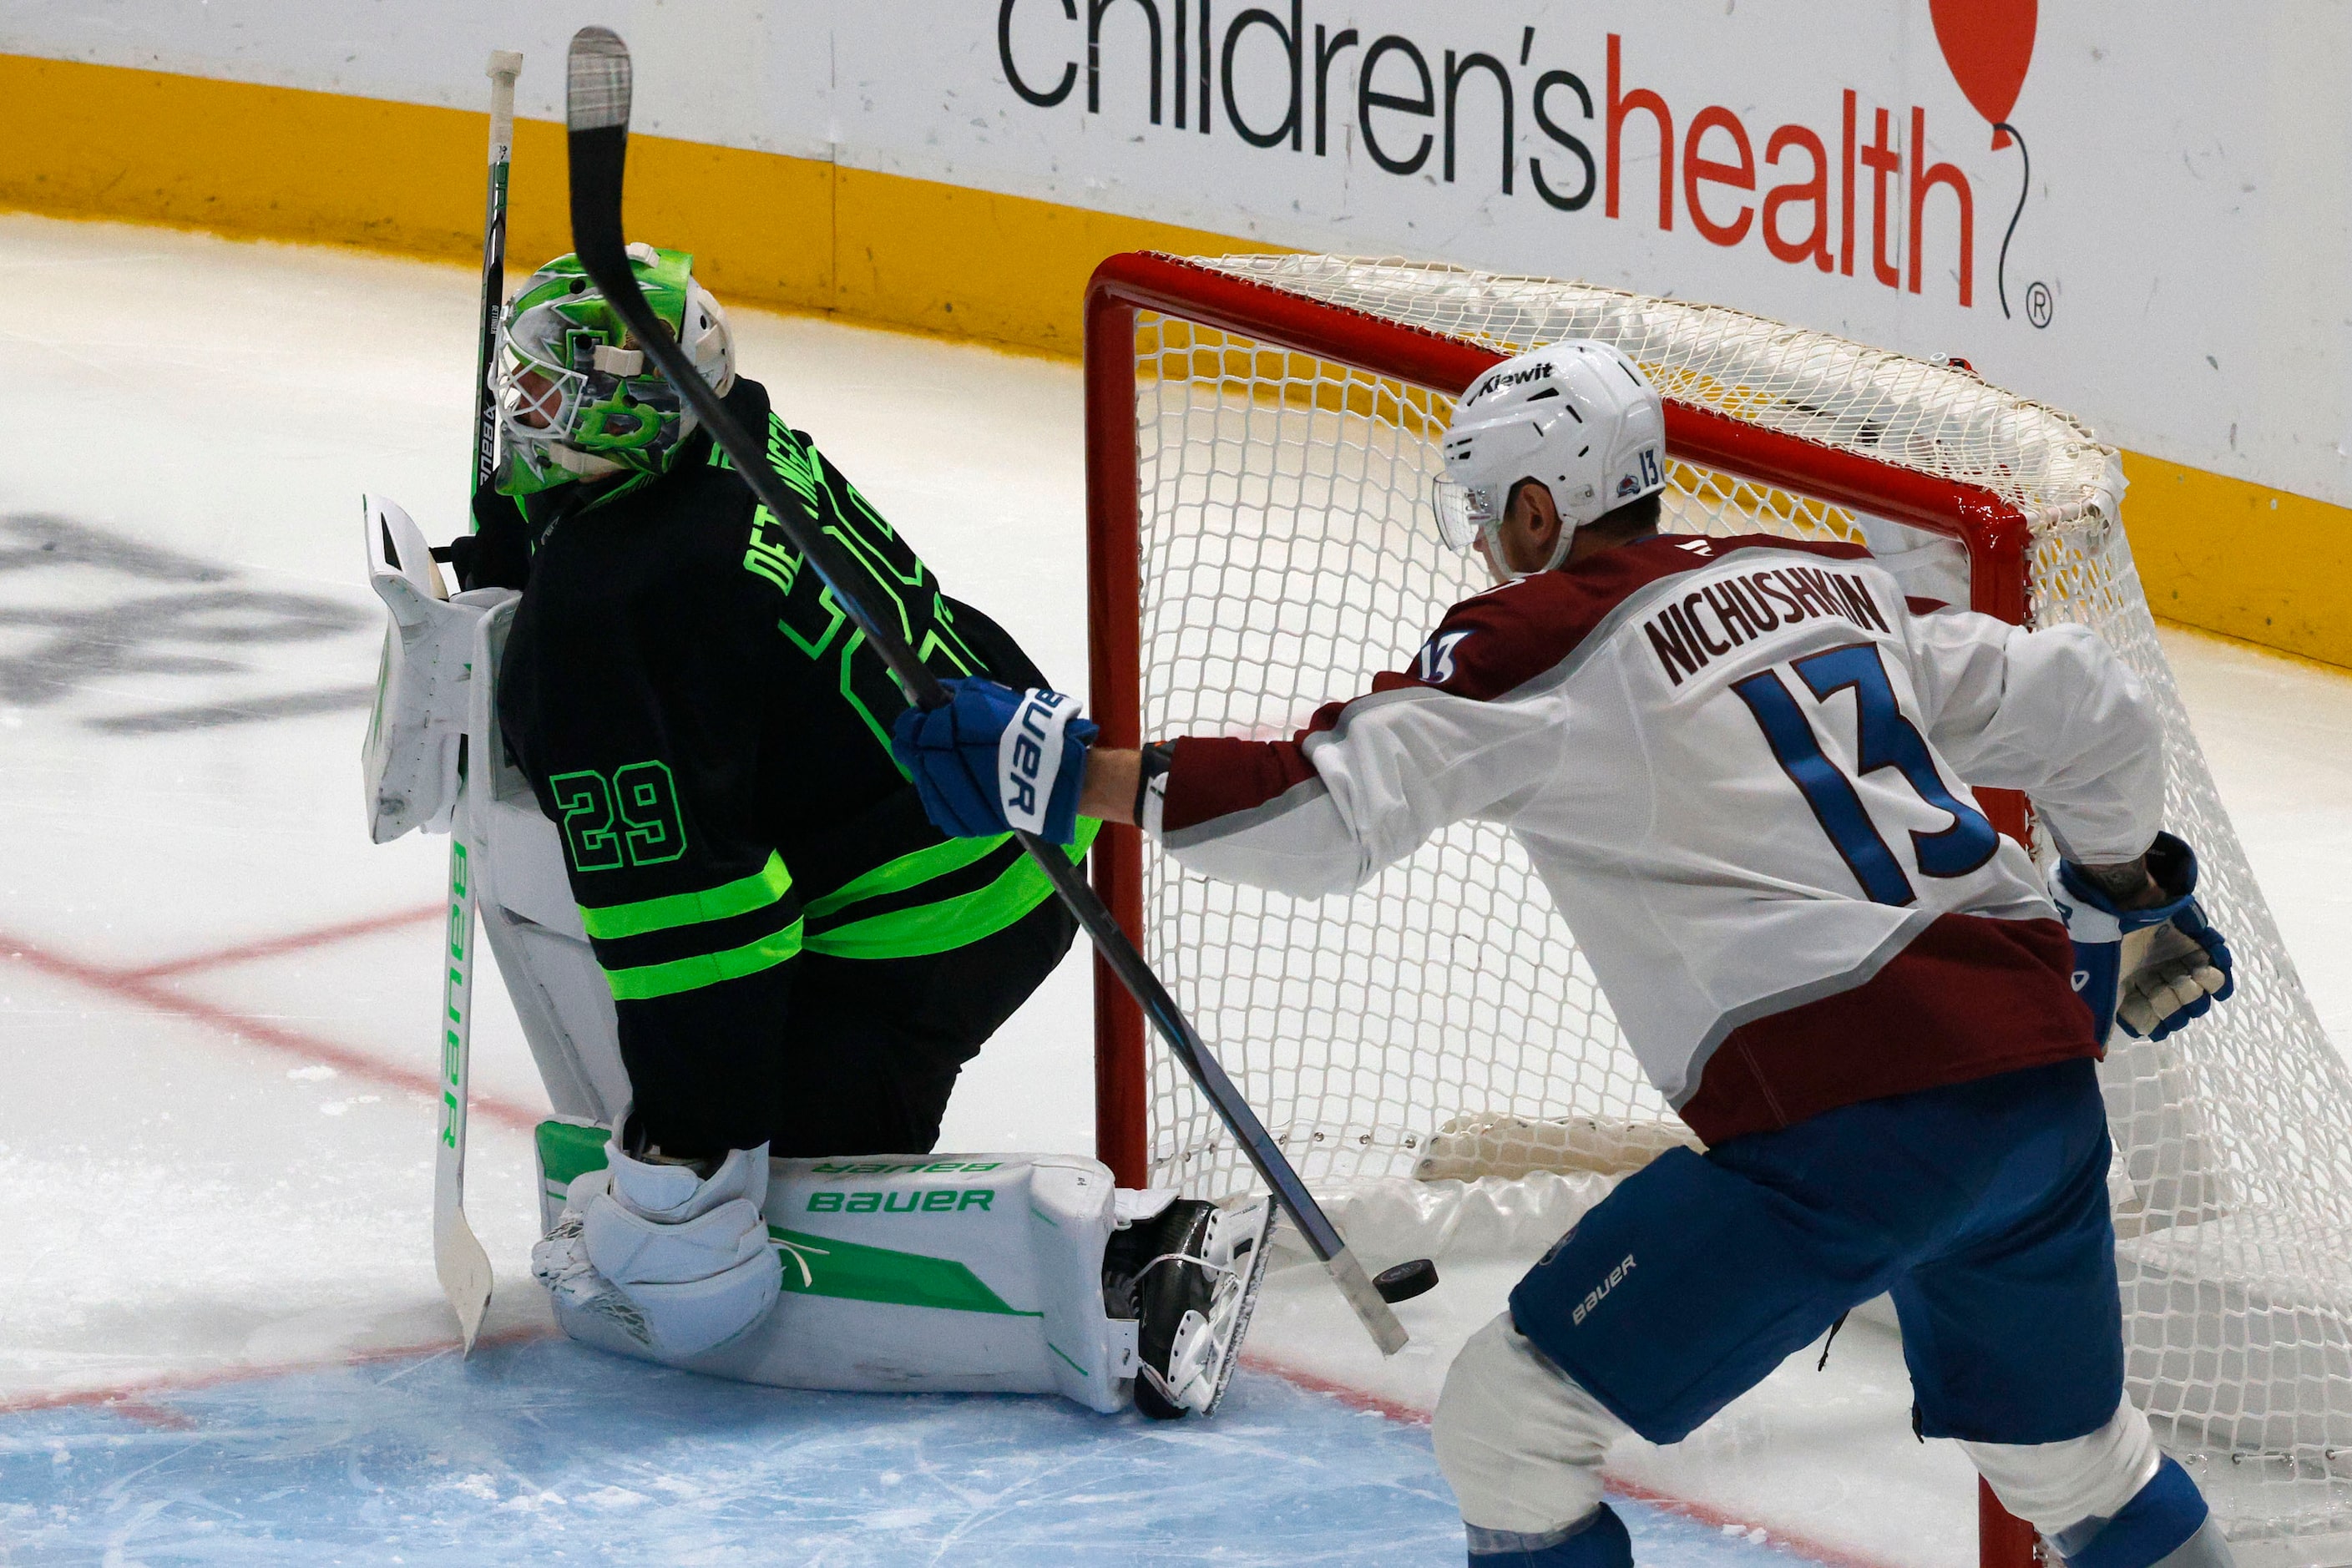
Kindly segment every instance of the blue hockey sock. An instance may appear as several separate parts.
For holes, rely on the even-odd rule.
[[[2149,1568],[2163,1563],[2199,1532],[2210,1511],[2194,1481],[2174,1459],[2164,1457],[2154,1477],[2111,1519],[2087,1521],[2061,1533],[2053,1540],[2070,1568]]]
[[[1570,1532],[1531,1535],[1470,1527],[1469,1568],[1633,1568],[1631,1542],[1622,1521],[1604,1503]]]

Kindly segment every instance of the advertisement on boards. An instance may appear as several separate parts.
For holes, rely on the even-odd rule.
[[[834,93],[842,161],[1310,248],[1436,258],[1727,304],[1913,353],[1961,354],[2000,383],[2084,414],[2110,440],[2340,500],[2352,500],[2346,395],[2352,358],[2352,134],[2325,67],[2347,58],[2345,21],[2295,5],[2220,26],[2210,7],[2108,5],[2044,11],[2032,0],[1657,1],[1642,5],[1469,0],[1442,8],[1389,0],[970,0],[918,34],[872,40],[880,15],[840,16]]]
[[[1440,259],[1720,303],[1915,353],[1962,355],[1994,381],[2080,414],[2111,442],[2206,470],[2352,505],[2352,7],[2329,0],[2228,7],[2170,0],[793,0],[502,5],[418,0],[394,8],[351,0],[19,0],[0,5],[0,50],[448,107],[476,104],[488,47],[522,48],[521,114],[559,120],[562,41],[585,21],[619,27],[635,51],[643,132],[1314,249]]]

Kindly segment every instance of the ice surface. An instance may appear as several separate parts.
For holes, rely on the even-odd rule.
[[[0,1533],[29,1560],[246,1564],[528,1563],[902,1564],[1449,1564],[1461,1561],[1460,1525],[1430,1458],[1426,1430],[1269,1377],[1240,1384],[1213,1425],[1100,1416],[1055,1398],[828,1395],[751,1387],[618,1361],[564,1341],[489,1346],[462,1366],[452,1354],[389,1360],[14,1415],[0,1429]],[[1792,1561],[1765,1532],[1618,1499],[1644,1561],[1701,1568],[1762,1568]]]
[[[1275,1279],[1254,1344],[1264,1360],[1381,1397],[1384,1415],[1246,1370],[1219,1422],[1153,1428],[1042,1401],[857,1399],[741,1389],[615,1363],[554,1341],[525,1268],[535,1220],[526,1128],[546,1104],[498,984],[481,979],[470,1209],[500,1277],[488,1351],[459,1364],[427,1236],[441,839],[366,842],[357,750],[381,626],[356,534],[362,489],[399,500],[437,540],[460,521],[475,286],[466,269],[138,229],[0,216],[0,408],[20,434],[0,475],[0,1557],[30,1562],[623,1561],[1458,1561],[1458,1534],[1421,1426],[1451,1343],[1493,1311],[1514,1271],[1507,1259],[1465,1266],[1403,1315],[1428,1347],[1381,1367],[1310,1269]],[[958,344],[739,311],[742,360],[963,595],[990,609],[1065,686],[1085,685],[1080,393],[1074,367]],[[1820,1374],[1801,1358],[1678,1450],[1621,1449],[1612,1468],[1627,1487],[1686,1500],[1692,1513],[1637,1512],[1647,1563],[1764,1563],[1801,1539],[1812,1558],[1932,1568],[1971,1559],[1973,1492],[1949,1446],[1913,1444],[1893,1337],[1858,1321]],[[2239,827],[2333,1037],[2352,1041],[2352,980],[2337,958],[2352,931],[2352,679],[2184,632],[2166,642]],[[1092,1145],[1088,973],[1075,956],[975,1063],[948,1115],[947,1145],[1081,1150]]]

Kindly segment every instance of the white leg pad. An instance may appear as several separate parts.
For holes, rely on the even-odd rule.
[[[2007,1510],[2053,1538],[2081,1521],[2116,1515],[2155,1475],[2161,1457],[2144,1415],[2126,1398],[2105,1426],[2076,1439],[2034,1445],[1959,1444]]]
[[[1055,1393],[1107,1414],[1129,1408],[1138,1361],[1137,1324],[1108,1316],[1102,1285],[1104,1249],[1129,1214],[1158,1212],[1165,1201],[1122,1204],[1108,1167],[1084,1156],[949,1154],[770,1162],[765,1207],[767,1270],[782,1292],[748,1331],[699,1354],[667,1354],[548,1274],[559,1323],[574,1337],[615,1352],[715,1375],[778,1386],[852,1391]],[[595,1171],[573,1182],[574,1208],[605,1175]]]
[[[1610,1445],[1629,1429],[1570,1379],[1565,1376],[1517,1332],[1506,1311],[1474,1333],[1452,1363],[1433,1421],[1433,1446],[1441,1470],[1455,1492],[1464,1520],[1473,1530],[1507,1536],[1548,1536],[1582,1521],[1601,1502],[1601,1464]]]

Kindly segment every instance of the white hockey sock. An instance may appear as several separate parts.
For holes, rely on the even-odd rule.
[[[2116,1516],[2156,1473],[2161,1456],[2144,1415],[2126,1397],[2107,1424],[2083,1437],[2044,1444],[2009,1445],[1961,1442],[1961,1446],[2007,1510],[2053,1539],[2084,1520]]]
[[[1610,1445],[1628,1428],[1520,1336],[1506,1311],[1472,1335],[1451,1366],[1433,1422],[1433,1445],[1441,1470],[1454,1490],[1466,1526],[1486,1536],[1547,1538],[1583,1522],[1601,1502],[1601,1463]]]

